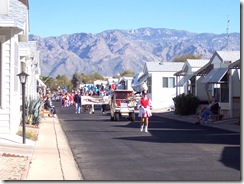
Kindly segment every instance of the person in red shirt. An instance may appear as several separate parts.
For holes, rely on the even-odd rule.
[[[148,132],[148,121],[149,117],[153,116],[152,115],[151,111],[152,107],[152,103],[150,98],[148,98],[147,93],[148,92],[144,91],[142,93],[142,98],[140,99],[139,112],[138,117],[141,117],[141,127],[140,131],[144,131],[143,130],[145,124],[145,132]]]

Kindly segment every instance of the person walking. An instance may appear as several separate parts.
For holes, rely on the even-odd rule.
[[[141,119],[141,126],[140,131],[143,131],[144,125],[145,127],[145,132],[148,132],[149,118],[150,117],[152,116],[151,110],[152,108],[152,103],[150,98],[148,98],[147,93],[146,91],[142,91],[142,98],[140,100],[139,108],[139,112],[138,117],[142,118]]]
[[[75,113],[80,113],[81,104],[81,100],[80,91],[76,92],[76,93],[74,97],[75,107]]]

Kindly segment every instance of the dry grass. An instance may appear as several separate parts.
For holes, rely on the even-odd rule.
[[[38,140],[39,128],[37,126],[27,125],[26,126],[26,138],[34,141]],[[22,126],[20,126],[18,131],[17,134],[17,135],[22,136]]]

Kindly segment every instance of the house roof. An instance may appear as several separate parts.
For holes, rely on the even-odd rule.
[[[25,5],[26,5],[26,6],[29,10],[29,1],[27,0],[18,0],[21,2]]]
[[[182,68],[184,64],[184,62],[146,62],[145,64],[145,68],[146,67],[148,72],[176,72],[182,69]]]
[[[230,69],[240,69],[241,66],[240,59],[232,63],[227,67]]]
[[[182,70],[179,71],[174,74],[176,76],[183,76],[187,74],[188,67],[195,68],[199,69],[208,63],[210,61],[207,59],[187,59],[187,60],[184,65],[183,64]]]
[[[209,62],[209,59],[187,59],[187,61],[190,65],[192,68],[200,68]]]
[[[27,11],[29,7],[28,0],[10,0],[9,3],[9,10],[8,15],[2,14],[0,16],[0,26],[2,27],[19,28],[20,30],[24,30],[25,26],[24,23],[26,22],[27,18],[27,16],[26,11]]]
[[[194,72],[194,75],[203,76],[208,74],[213,68],[213,66],[212,62],[215,57],[218,56],[222,62],[222,63],[227,62],[228,62],[232,63],[238,60],[239,58],[240,60],[240,51],[216,51],[213,55],[208,63],[198,70],[199,71]]]
[[[240,60],[240,51],[216,51],[212,57],[211,60],[212,62],[212,60],[217,54],[222,61],[223,62],[228,62],[232,63],[238,60],[239,58]]]
[[[213,64],[212,64],[209,62],[201,68],[192,74],[198,76],[203,76],[208,74],[213,68]]]

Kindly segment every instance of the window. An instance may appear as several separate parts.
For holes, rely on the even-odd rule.
[[[218,100],[216,101],[221,102],[228,103],[229,101],[229,90],[228,83],[223,83],[221,84],[214,84],[214,94],[213,96]]]
[[[220,87],[221,91],[221,102],[229,102],[229,90],[228,83],[224,83],[222,84],[221,85],[221,89]]]
[[[162,78],[163,82],[162,80],[163,84],[163,88],[174,88],[175,86],[175,77],[164,77]]]
[[[0,5],[1,3],[0,10],[0,15],[3,14],[7,15],[8,14],[9,0],[0,0]]]
[[[151,86],[152,81],[152,77],[150,75],[147,79],[148,93],[152,93],[152,84]]]

